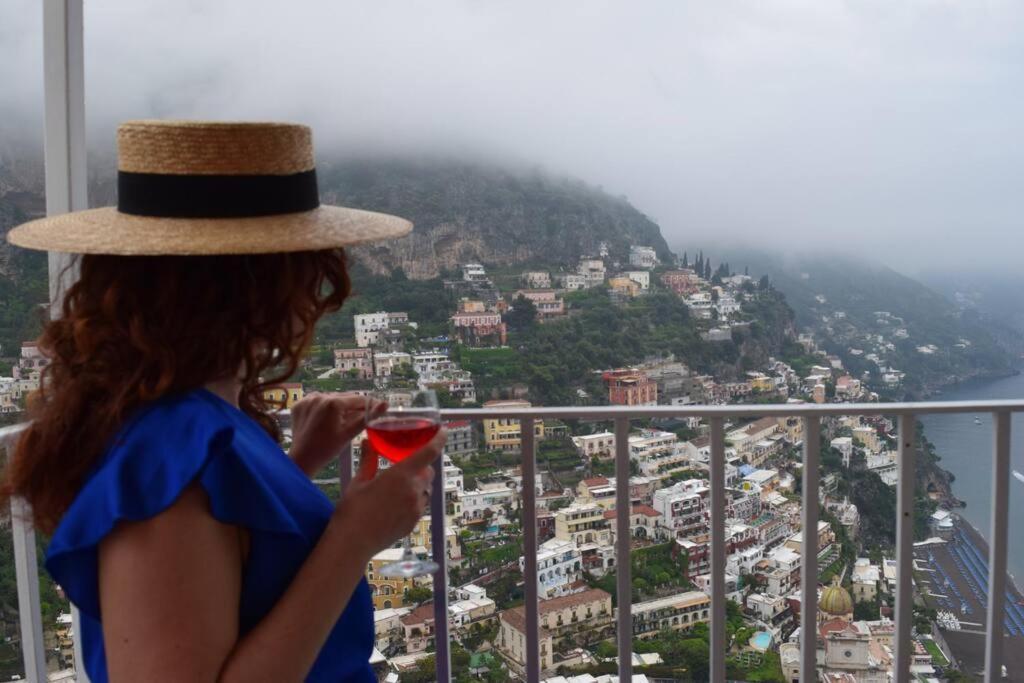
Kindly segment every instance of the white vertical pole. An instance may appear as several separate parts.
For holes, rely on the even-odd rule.
[[[22,649],[27,681],[45,681],[47,673],[43,637],[42,617],[40,605],[39,582],[35,536],[31,521],[31,512],[28,504],[22,498],[11,498],[11,517],[18,600],[19,618],[22,642]]]
[[[713,416],[710,420],[711,434],[710,488],[711,522],[711,568],[710,679],[713,683],[724,683],[726,670],[725,664],[726,648],[726,611],[725,574],[726,564],[725,541],[725,516],[726,512],[725,483],[725,454],[723,418]]]
[[[434,463],[435,472],[431,498],[431,533],[432,559],[440,566],[433,576],[433,600],[435,624],[435,670],[438,681],[451,681],[451,671],[449,634],[447,554],[445,531],[446,518],[445,511],[445,496],[443,454]]]
[[[910,668],[913,646],[911,636],[913,621],[913,588],[912,584],[915,480],[915,456],[916,422],[914,415],[906,414],[899,416],[899,448],[897,506],[898,513],[896,546],[897,550],[896,640],[895,683],[910,683]]]
[[[632,675],[631,554],[631,532],[630,528],[631,506],[629,478],[630,474],[630,461],[628,443],[630,424],[628,418],[621,417],[615,419],[616,475],[616,551],[617,633],[619,662],[618,669],[619,681],[632,681]]]
[[[87,192],[84,91],[83,9],[82,0],[44,0],[43,7],[45,158],[45,187],[47,216],[87,209]],[[48,256],[51,308],[59,312],[63,292],[75,278],[74,272],[67,269],[71,261],[69,255],[51,252]]]
[[[803,475],[802,482],[803,501],[802,520],[803,527],[802,544],[800,636],[801,667],[800,676],[802,681],[817,681],[816,663],[817,645],[816,632],[818,567],[817,559],[819,488],[820,432],[820,419],[815,416],[804,417]]]
[[[45,189],[47,215],[55,215],[88,208],[85,134],[83,1],[79,0],[44,0],[43,4]],[[48,259],[51,316],[59,315],[64,292],[77,276],[68,254],[49,253]],[[72,628],[77,679],[80,683],[89,683],[83,664],[81,624],[77,607],[72,606]]]
[[[525,671],[527,683],[538,683],[540,679],[539,620],[537,550],[535,452],[535,418],[521,419],[522,485],[522,520],[524,536],[524,564],[526,643]]]
[[[992,488],[993,494],[989,540],[990,545],[989,564],[985,662],[984,676],[986,683],[994,683],[1001,680],[1003,658],[1008,528],[1010,447],[1011,420],[1009,412],[1002,411],[993,414],[994,446],[992,477]]]

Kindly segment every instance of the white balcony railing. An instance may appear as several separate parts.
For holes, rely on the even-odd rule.
[[[1010,414],[1024,411],[1023,401],[1002,401],[865,404],[812,404],[658,407],[534,408],[519,410],[446,410],[444,418],[477,420],[500,417],[522,420],[522,487],[526,637],[526,681],[540,681],[538,598],[537,592],[536,459],[533,424],[538,418],[612,420],[616,439],[616,580],[618,596],[631,596],[629,463],[628,440],[631,419],[697,417],[710,423],[711,441],[710,475],[711,559],[710,679],[716,683],[725,681],[726,638],[725,457],[724,420],[729,418],[794,416],[804,419],[802,501],[802,548],[817,547],[821,417],[844,415],[898,417],[898,465],[896,545],[897,576],[894,680],[898,683],[910,682],[913,611],[913,553],[916,416],[943,413],[992,413],[994,434],[993,474],[985,655],[985,681],[999,681],[1002,662],[1007,553]],[[434,608],[438,634],[436,660],[438,681],[450,680],[446,571],[435,575]],[[800,633],[816,634],[818,565],[815,553],[802,557]],[[617,612],[619,681],[632,681],[632,618],[629,600],[620,600]],[[445,548],[443,491],[436,485],[431,509],[433,548]],[[801,637],[801,681],[815,681],[817,637]],[[444,566],[443,551],[433,558]]]
[[[445,419],[484,419],[498,417],[518,419],[525,425],[544,418],[608,420],[616,425],[616,581],[618,596],[631,596],[629,463],[628,440],[631,419],[659,417],[697,417],[709,422],[711,434],[710,485],[711,523],[711,557],[710,680],[725,682],[726,637],[725,544],[725,453],[724,422],[727,418],[796,416],[804,419],[802,501],[802,548],[816,547],[817,539],[821,417],[844,415],[881,415],[898,417],[898,463],[896,549],[897,575],[894,680],[898,683],[910,682],[913,611],[913,550],[916,417],[923,414],[991,412],[993,418],[992,493],[985,654],[985,681],[999,682],[1003,656],[1006,583],[1011,413],[1024,411],[1024,401],[1007,401],[799,405],[754,405],[655,407],[537,408],[510,410],[444,410]],[[18,590],[22,648],[28,681],[45,681],[46,671],[34,531],[26,518],[24,501],[14,500],[11,508]],[[526,633],[526,680],[532,683],[541,680],[537,574],[536,469],[534,429],[523,428],[522,491]],[[450,681],[450,628],[446,558],[444,488],[440,480],[434,485],[431,503],[431,536],[436,560],[443,568],[433,577],[437,681]],[[802,557],[800,634],[816,634],[818,567],[815,553]],[[633,628],[630,601],[620,599],[616,615],[620,681],[631,681]],[[801,681],[815,681],[817,638],[801,637]],[[18,426],[0,429],[0,446],[9,450],[23,429]],[[351,452],[342,453],[340,470],[343,488],[351,476]],[[75,663],[81,662],[79,632],[75,621]],[[87,681],[81,672],[78,681]]]

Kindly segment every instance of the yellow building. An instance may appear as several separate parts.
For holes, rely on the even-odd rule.
[[[577,502],[555,512],[555,538],[574,543],[577,547],[586,544],[610,545],[613,541],[612,532],[609,521],[605,516],[605,508],[593,502]]]
[[[641,286],[635,281],[627,277],[618,277],[614,278],[610,278],[607,282],[610,289],[630,297],[635,297],[641,292]]]
[[[484,440],[487,450],[519,450],[521,446],[521,429],[519,420],[510,418],[494,418],[483,420]],[[522,400],[512,400],[502,401],[487,401],[483,407],[487,409],[506,409],[511,410],[529,408],[532,403]],[[543,420],[535,420],[534,429],[535,439],[542,439],[545,435],[545,428]]]
[[[410,589],[417,586],[426,585],[432,577],[383,577],[379,575],[380,569],[384,566],[398,561],[402,555],[402,548],[388,548],[378,553],[369,562],[367,568],[367,579],[370,586],[373,602],[375,609],[399,608],[405,606],[405,593]]]
[[[291,409],[295,403],[302,399],[304,395],[303,387],[301,383],[282,383],[264,389],[264,399],[274,405],[281,406],[286,409]]]
[[[804,422],[802,418],[789,416],[791,417],[781,417],[777,418],[779,428],[785,431],[787,440],[791,443],[795,444],[803,441],[803,426]]]
[[[775,390],[775,382],[773,378],[765,375],[758,375],[750,378],[751,387],[753,391],[762,392],[771,392]]]
[[[433,550],[431,532],[431,517],[429,514],[421,517],[409,535],[413,547],[423,547],[429,555],[433,556]],[[457,532],[452,526],[452,521],[447,520],[445,530],[445,546],[448,558],[453,561],[461,558],[461,549]]]

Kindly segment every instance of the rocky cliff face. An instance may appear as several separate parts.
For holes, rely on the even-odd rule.
[[[525,263],[574,264],[581,254],[596,254],[602,242],[608,245],[612,259],[626,260],[630,244],[652,245],[664,259],[671,255],[657,225],[625,201],[573,179],[557,178],[538,171],[511,171],[501,168],[457,162],[365,161],[341,165],[321,164],[320,172],[323,201],[400,215],[413,221],[416,227],[409,237],[390,243],[353,249],[353,254],[375,272],[382,273],[402,268],[410,278],[430,278],[472,259],[499,266]]]

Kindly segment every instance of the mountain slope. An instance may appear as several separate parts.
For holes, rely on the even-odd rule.
[[[801,327],[813,330],[827,350],[840,356],[850,370],[880,378],[880,366],[866,357],[873,353],[880,357],[881,366],[904,371],[908,377],[905,389],[912,394],[926,393],[942,385],[974,377],[1002,375],[1014,372],[1014,358],[1002,348],[976,315],[962,311],[950,301],[932,289],[885,266],[830,253],[794,256],[786,256],[750,250],[729,250],[727,259],[736,267],[750,266],[752,271],[767,274],[775,287],[784,293]]]

